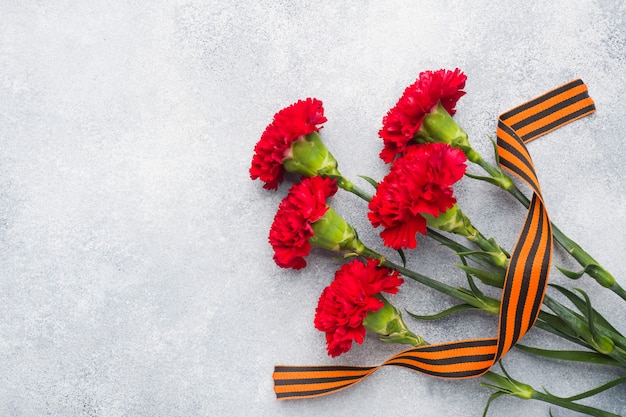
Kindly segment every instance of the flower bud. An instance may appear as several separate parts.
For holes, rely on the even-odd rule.
[[[296,140],[292,142],[290,147],[285,152],[282,164],[287,171],[309,177],[318,175],[327,176],[341,176],[337,168],[338,164],[335,158],[325,146],[317,132],[313,132],[306,135],[302,135]]]
[[[379,334],[382,341],[392,343],[411,344],[409,345],[418,346],[424,344],[424,340],[410,331],[404,322],[400,311],[379,294],[374,296],[383,302],[383,307],[375,311],[368,312],[363,322],[364,327],[370,331]]]
[[[360,241],[354,228],[349,224],[329,206],[326,212],[320,219],[311,224],[314,234],[308,240],[312,245],[335,251],[341,251],[345,250],[353,252],[360,255],[366,247]]]
[[[596,335],[592,340],[592,344],[597,351],[603,354],[609,355],[615,348],[615,344],[612,339],[607,336],[603,335]]]
[[[616,282],[615,278],[607,271],[602,267],[594,263],[590,263],[590,264],[586,266],[586,272],[591,276],[602,286],[606,288],[613,288]]]

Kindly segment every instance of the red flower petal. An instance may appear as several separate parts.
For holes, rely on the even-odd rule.
[[[421,216],[411,216],[405,221],[386,227],[380,234],[381,237],[385,246],[396,248],[415,248],[417,245],[416,234],[419,233],[426,234],[427,227],[426,220]]]
[[[396,156],[405,152],[408,145],[420,128],[425,115],[440,102],[450,115],[454,115],[456,103],[465,93],[463,89],[467,78],[458,68],[452,71],[442,69],[437,71],[427,71],[420,73],[417,80],[406,89],[397,103],[387,114],[383,119],[383,126],[379,133],[384,142],[384,147],[380,154],[381,159],[388,163],[392,162]]]
[[[301,183],[292,186],[287,196],[280,204],[270,230],[269,241],[274,250],[274,261],[281,267],[299,269],[304,268],[306,264],[304,257],[308,255],[311,245],[308,240],[314,234],[311,224],[320,219],[328,209],[326,199],[337,192],[336,181],[328,178],[316,177],[304,178]]]
[[[422,213],[438,216],[456,203],[451,186],[464,175],[466,158],[462,151],[440,143],[411,146],[403,156],[395,161],[389,173],[378,186],[376,193],[369,204],[368,218],[374,227],[382,226],[384,230],[380,233],[385,245],[396,249],[405,248],[413,248],[417,247],[416,233],[426,233],[426,221]]]
[[[336,272],[334,281],[324,289],[319,299],[314,322],[316,329],[326,333],[327,346],[329,355],[335,357],[350,350],[353,340],[359,344],[363,342],[366,331],[362,323],[368,312],[380,309],[383,305],[382,301],[373,295],[383,292],[395,294],[404,280],[398,277],[398,272],[385,267],[379,267],[379,261],[368,259],[365,264],[358,259],[344,265]]]
[[[249,171],[251,179],[261,179],[264,183],[264,189],[276,189],[283,178],[285,169],[282,164],[285,152],[290,148],[292,142],[300,137],[321,129],[320,125],[327,121],[324,115],[323,105],[321,101],[313,98],[308,98],[304,100],[300,100],[276,113],[271,124],[267,126],[255,148],[251,166]]]

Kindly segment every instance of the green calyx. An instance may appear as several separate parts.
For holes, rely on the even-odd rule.
[[[613,352],[615,348],[615,344],[612,339],[607,336],[599,334],[592,338],[591,342],[596,351],[605,355],[609,355]]]
[[[445,212],[436,217],[425,213],[422,214],[427,221],[428,225],[439,230],[452,233],[469,238],[478,235],[478,231],[473,227],[469,219],[461,210],[459,206],[456,204]]]
[[[439,102],[429,113],[425,115],[420,128],[416,136],[416,141],[421,142],[446,143],[453,147],[458,148],[469,147],[468,135],[454,120],[450,114],[446,110]]]
[[[282,161],[284,167],[287,171],[309,177],[320,175],[327,176],[340,176],[338,169],[338,164],[335,158],[325,146],[317,132],[313,132],[305,136],[302,136],[291,144],[291,147],[286,151],[284,159]]]
[[[368,312],[363,322],[364,328],[381,336],[380,340],[385,342],[392,343],[408,344],[414,346],[419,346],[425,344],[424,340],[410,331],[404,322],[400,311],[390,303],[381,295],[377,293],[376,298],[380,299],[383,303],[383,307],[376,311]]]
[[[487,239],[472,225],[470,220],[461,210],[456,203],[455,205],[437,217],[427,214],[422,214],[426,219],[429,226],[439,230],[456,234],[462,236],[471,241],[481,248],[481,253],[486,256],[497,266],[505,266],[508,262],[508,256],[497,244],[493,239]]]
[[[320,247],[335,251],[349,251],[359,255],[366,249],[360,241],[354,228],[349,224],[337,213],[329,206],[325,214],[311,225],[315,234],[309,238],[309,242],[314,246]]]
[[[526,400],[533,398],[536,393],[532,386],[513,379],[503,370],[505,375],[500,375],[490,371],[484,374],[483,378],[489,381],[489,383],[481,383],[481,385],[502,393],[502,394],[514,396]]]

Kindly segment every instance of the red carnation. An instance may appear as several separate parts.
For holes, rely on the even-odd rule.
[[[382,225],[384,229],[380,234],[387,246],[397,249],[402,248],[413,248],[417,247],[416,232],[426,233],[427,222],[422,213],[436,217],[450,208],[456,203],[451,186],[464,175],[466,158],[462,151],[440,143],[433,143],[408,148],[404,156],[395,161],[390,172],[379,185],[375,194],[370,203],[368,217],[375,228]]]
[[[379,261],[369,259],[364,263],[356,259],[349,263],[345,264],[336,272],[334,281],[324,289],[319,299],[314,322],[316,329],[326,333],[327,347],[329,355],[335,357],[350,350],[353,341],[362,344],[366,331],[363,322],[369,312],[374,312],[382,308],[384,304],[382,300],[374,296],[382,292],[393,294],[397,293],[399,286],[403,283],[403,279],[398,278],[398,272],[385,267],[379,267]]]
[[[267,126],[255,148],[255,152],[249,172],[252,179],[261,179],[264,183],[264,189],[277,189],[278,184],[282,181],[285,169],[283,165],[283,161],[290,149],[293,142],[304,136],[321,129],[320,125],[327,121],[324,115],[323,105],[321,101],[313,98],[308,98],[304,100],[300,100],[276,113],[271,124]]]
[[[388,163],[393,161],[398,155],[405,152],[409,143],[419,131],[425,116],[433,110],[440,103],[450,115],[454,115],[456,103],[465,93],[463,89],[467,78],[458,68],[453,71],[448,70],[428,71],[422,72],[414,83],[405,89],[404,93],[395,106],[387,114],[383,119],[383,126],[379,133],[384,142],[384,147],[380,154],[381,159]]]
[[[325,215],[329,208],[326,204],[326,199],[335,194],[337,190],[336,181],[328,178],[316,177],[304,178],[302,182],[292,186],[287,197],[283,199],[275,216],[269,235],[269,241],[275,251],[274,260],[280,267],[300,269],[306,266],[304,256],[308,255],[311,247],[309,240],[314,234],[312,224]]]

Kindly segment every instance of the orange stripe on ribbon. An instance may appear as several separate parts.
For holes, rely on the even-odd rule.
[[[534,324],[538,316],[547,285],[552,255],[552,227],[541,194],[540,188],[530,155],[524,144],[564,125],[594,112],[595,107],[582,80],[575,80],[502,114],[498,121],[497,143],[500,166],[521,179],[532,189],[533,195],[525,221],[511,256],[506,273],[502,294],[497,338],[475,339],[416,347],[398,353],[376,367],[333,366],[314,366],[308,367],[276,366],[273,376],[277,399],[311,398],[324,395],[344,389],[362,380],[383,366],[391,365],[403,367],[441,378],[456,379],[476,377],[485,373],[521,339]]]

